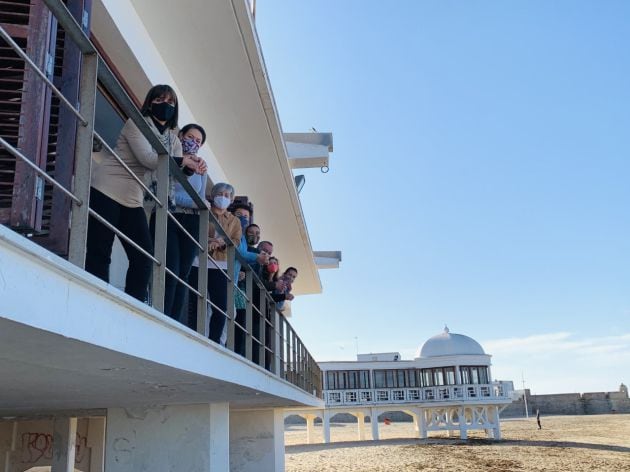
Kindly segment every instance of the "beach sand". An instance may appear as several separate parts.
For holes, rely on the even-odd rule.
[[[431,433],[427,440],[412,439],[415,434],[412,423],[379,424],[380,441],[357,441],[357,424],[331,424],[331,444],[322,444],[322,425],[315,426],[317,444],[306,445],[306,428],[302,425],[288,425],[285,431],[286,455],[286,472],[367,471],[447,471],[451,472],[478,471],[560,471],[565,472],[630,471],[630,415],[595,415],[591,416],[568,416],[542,417],[543,430],[537,430],[535,419],[502,420],[503,441],[486,440],[481,432],[469,432],[470,440],[448,439],[445,433]],[[371,438],[371,428],[369,422],[365,427],[365,438]]]

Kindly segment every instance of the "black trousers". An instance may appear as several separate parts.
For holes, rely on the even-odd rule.
[[[122,205],[95,189],[91,188],[89,206],[106,220],[146,251],[152,255],[153,247],[146,216],[142,207],[130,208]],[[115,233],[93,217],[90,217],[89,221],[87,238],[86,271],[109,283],[109,273],[112,249]],[[152,261],[128,243],[120,240],[130,263],[126,275],[125,292],[141,301],[145,301],[147,297],[147,290],[152,268]]]
[[[213,304],[217,307],[207,308],[211,311],[209,333],[209,338],[215,342],[220,343],[220,339],[226,322],[226,315],[222,314],[227,312],[227,279],[222,271],[218,269],[209,269],[207,286],[208,290],[208,297]],[[196,330],[197,308],[197,301],[198,297],[193,293],[189,293],[188,326]],[[194,287],[198,285],[198,267],[192,267],[189,278],[189,284]]]
[[[195,255],[197,255],[197,247],[193,241],[181,231],[181,230],[169,217],[167,225],[167,243],[166,266],[181,279],[187,282]],[[176,320],[186,324],[184,305],[184,300],[188,289],[167,273],[165,284],[164,313]],[[199,230],[199,216],[194,214],[175,213],[174,217],[193,237],[197,238]],[[152,237],[155,232],[155,214],[151,214],[150,230]]]

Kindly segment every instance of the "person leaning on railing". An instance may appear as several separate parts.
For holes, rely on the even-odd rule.
[[[208,276],[207,280],[208,298],[216,307],[211,309],[209,338],[218,343],[220,342],[226,320],[225,314],[227,310],[227,286],[228,282],[227,273],[227,244],[211,222],[208,237],[208,250],[212,260],[208,264]],[[211,212],[231,241],[234,246],[239,247],[242,234],[240,220],[227,210],[234,198],[235,192],[232,185],[225,183],[218,183],[213,186],[210,194]],[[197,304],[195,294],[189,293],[188,324],[193,329],[196,325]],[[193,262],[193,266],[190,273],[189,282],[191,286],[196,287],[198,280],[198,263]],[[228,276],[233,279],[234,274]]]
[[[109,156],[96,167],[92,176],[90,198],[90,208],[132,240],[148,253],[154,252],[147,219],[143,209],[144,199],[144,189],[113,156]],[[178,105],[175,91],[169,85],[156,85],[149,90],[141,109],[142,114],[171,156],[179,159],[182,164],[192,169],[197,169],[197,163],[183,157],[181,144],[177,136]],[[158,154],[133,121],[128,119],[119,136],[114,151],[139,179],[158,167]],[[87,241],[87,249],[85,269],[108,283],[112,249],[115,232],[91,216],[89,223]],[[153,262],[127,242],[121,241],[129,261],[125,285],[125,292],[142,301],[146,300],[148,284]]]
[[[197,253],[197,247],[194,241],[187,235],[169,217],[167,229],[167,241],[166,266],[182,280],[187,282],[193,261]],[[187,180],[200,197],[205,200],[207,177],[206,173],[207,165],[197,154],[200,147],[205,143],[206,137],[205,131],[199,124],[190,123],[181,128],[178,135],[181,142],[183,154],[198,164],[197,172],[189,176]],[[199,210],[192,198],[179,182],[175,182],[173,196],[175,207],[173,211],[173,216],[192,237],[196,238],[199,231]],[[186,324],[183,318],[183,308],[187,287],[179,282],[167,273],[165,284],[164,307],[164,313],[176,320]],[[151,214],[151,234],[154,234],[155,213]]]

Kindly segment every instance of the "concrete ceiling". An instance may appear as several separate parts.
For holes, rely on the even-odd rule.
[[[113,407],[138,407],[150,405],[185,404],[220,402],[229,402],[232,408],[260,408],[301,405],[293,401],[239,385],[211,378],[117,352],[35,328],[0,317],[0,377],[2,384],[0,391],[0,416],[28,415],[48,411],[73,410],[89,410]]]

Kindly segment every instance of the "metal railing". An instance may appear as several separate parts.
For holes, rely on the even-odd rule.
[[[402,403],[447,402],[504,400],[510,397],[509,385],[495,382],[491,384],[478,384],[450,385],[426,387],[386,388],[362,389],[330,390],[324,390],[324,399],[327,406],[360,405]]]
[[[227,331],[226,347],[234,352],[236,334],[244,338],[244,347],[239,354],[311,394],[321,396],[321,375],[319,368],[290,324],[276,309],[275,303],[262,282],[245,260],[206,205],[204,199],[193,189],[188,180],[99,54],[83,29],[60,0],[43,0],[66,34],[66,40],[72,40],[81,52],[78,107],[72,104],[0,25],[0,36],[46,84],[64,107],[69,110],[78,122],[74,152],[74,169],[72,189],[66,188],[1,136],[0,145],[16,158],[26,163],[30,169],[63,193],[72,202],[68,260],[81,268],[85,268],[87,231],[90,218],[98,221],[154,263],[149,298],[154,308],[164,311],[165,280],[167,275],[189,289],[189,296],[197,298],[197,332],[205,336],[209,334],[209,310],[215,317],[219,314],[226,317]],[[92,149],[94,140],[100,142],[120,165],[144,190],[155,203],[155,225],[153,254],[148,252],[95,211],[89,207]],[[97,82],[102,84],[126,116],[132,120],[158,154],[157,179],[157,192],[153,192],[143,183],[94,129]],[[193,242],[199,253],[199,274],[196,288],[166,267],[167,237],[167,226],[169,221],[176,225],[178,230]],[[208,236],[211,223],[227,244],[227,271],[221,271],[227,282],[227,310],[222,310],[208,298],[207,273],[209,265],[216,263],[208,253]],[[175,178],[196,204],[199,217],[199,233],[193,236],[180,224],[168,208],[170,178]],[[236,321],[235,291],[240,291],[246,301],[245,320]],[[245,289],[238,288],[235,270],[238,261],[245,274]]]

